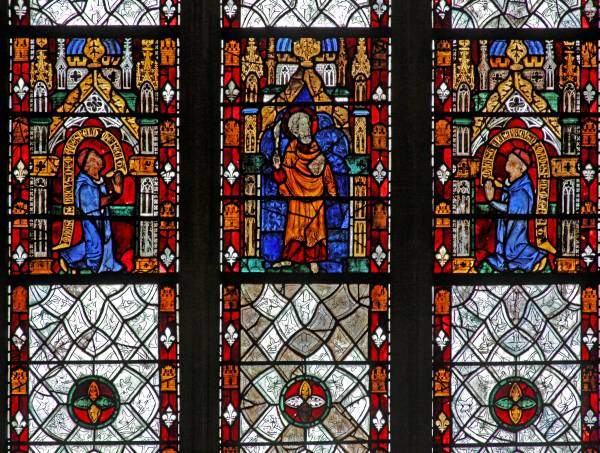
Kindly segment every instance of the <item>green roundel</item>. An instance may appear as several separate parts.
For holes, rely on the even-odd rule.
[[[86,376],[77,380],[72,386],[67,397],[68,411],[73,421],[78,425],[84,428],[91,429],[101,429],[113,423],[117,416],[120,408],[120,399],[116,388],[112,382],[100,376]]]
[[[515,376],[501,380],[494,387],[490,393],[489,398],[489,408],[492,416],[500,428],[511,431],[519,431],[529,426],[536,421],[541,413],[543,405],[541,394],[534,383],[525,378]]]

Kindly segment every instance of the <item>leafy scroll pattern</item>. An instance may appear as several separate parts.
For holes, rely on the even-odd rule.
[[[30,441],[31,452],[46,452],[49,445],[61,445],[65,442],[72,442],[85,451],[97,449],[104,442],[135,444],[139,442],[146,444],[134,451],[155,452],[159,450],[158,440],[160,435],[159,417],[158,334],[158,287],[154,285],[105,285],[101,286],[35,286],[30,288],[30,377],[29,381]],[[81,379],[89,379],[90,375],[111,383],[115,391],[113,398],[119,405],[118,413],[110,423],[96,428],[85,427],[78,424],[72,415],[70,395]],[[87,399],[86,409],[94,404]],[[99,401],[94,393],[92,401]]]

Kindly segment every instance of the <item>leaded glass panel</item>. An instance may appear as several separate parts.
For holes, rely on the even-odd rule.
[[[555,272],[560,273],[593,272],[597,271],[597,217],[598,189],[597,172],[598,88],[597,41],[509,40],[437,40],[434,49],[434,84],[433,99],[434,121],[433,163],[434,215],[434,270],[438,273]]]
[[[124,272],[173,272],[177,270],[178,166],[178,102],[177,43],[176,39],[86,38],[17,38],[12,41],[11,154],[11,274],[28,274]]]
[[[386,26],[389,20],[390,8],[390,0],[304,0],[300,1],[278,0],[221,0],[222,8],[223,26],[236,28],[281,27],[341,27],[359,27],[364,28]]]
[[[179,12],[179,0],[9,0],[11,23],[15,25],[50,26],[58,25],[63,26],[160,26],[177,25]]]
[[[27,451],[36,452],[61,451],[143,452],[176,451],[178,439],[178,328],[176,287],[153,284],[139,285],[48,285],[16,286],[11,289],[10,306],[10,324],[9,449],[16,452]]]
[[[597,289],[573,284],[556,285],[480,286],[436,287],[434,292],[433,369],[433,428],[435,448],[445,451],[470,452],[498,452],[516,448],[525,451],[545,452],[564,451],[593,451],[598,441],[598,318]]]
[[[330,38],[324,39],[271,37],[224,41],[222,91],[222,265],[225,272],[387,272],[389,256],[389,181],[391,172],[389,162],[389,38]]]
[[[597,27],[598,11],[598,3],[594,0],[448,0],[433,0],[433,13],[434,27],[439,28],[468,29],[497,28],[531,28],[535,29],[580,28]]]
[[[221,329],[221,451],[239,448],[241,452],[266,451],[273,449],[308,449],[312,451],[388,451],[389,434],[388,421],[389,406],[388,393],[389,368],[388,289],[381,285],[355,284],[244,284],[223,287]]]

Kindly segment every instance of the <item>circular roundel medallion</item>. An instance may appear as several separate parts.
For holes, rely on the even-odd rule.
[[[86,376],[76,381],[71,388],[68,395],[68,405],[69,413],[74,422],[80,426],[90,429],[96,429],[103,428],[111,424],[115,419],[118,414],[120,406],[120,402],[118,393],[114,385],[106,379],[98,376]]]
[[[280,396],[280,409],[286,419],[295,426],[307,428],[315,425],[322,421],[329,414],[332,399],[329,390],[323,381],[313,376],[299,376],[290,381],[283,389]]]
[[[538,418],[541,413],[542,407],[542,400],[540,392],[532,382],[522,377],[510,377],[497,383],[492,390],[489,397],[489,404],[491,413],[494,419],[501,428],[511,431],[519,431],[529,426]]]

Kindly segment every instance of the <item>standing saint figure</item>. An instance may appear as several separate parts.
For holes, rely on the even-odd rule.
[[[282,162],[277,148],[273,154],[272,161],[275,170],[273,176],[280,194],[289,199],[288,203],[282,261],[275,263],[274,267],[288,266],[292,263],[309,263],[311,272],[315,273],[319,271],[318,263],[327,260],[327,235],[324,199],[319,199],[326,193],[331,196],[336,196],[335,182],[331,168],[314,137],[316,126],[316,118],[307,111],[296,111],[290,115],[287,121],[284,120],[282,126],[289,140]]]
[[[486,198],[492,207],[498,211],[506,214],[506,218],[498,218],[496,227],[497,241],[495,253],[487,258],[487,262],[497,271],[542,271],[547,261],[546,252],[530,244],[528,232],[528,218],[511,218],[511,216],[525,216],[532,214],[535,196],[532,182],[527,172],[528,167],[531,163],[530,158],[525,150],[516,148],[509,155],[505,167],[508,176],[504,184],[487,180],[484,186]],[[494,201],[495,185],[501,186],[502,190],[501,202]]]
[[[113,249],[111,225],[106,207],[120,197],[122,190],[122,174],[117,172],[112,178],[112,189],[109,193],[105,180],[102,176],[102,172],[105,167],[104,159],[98,152],[92,149],[82,151],[80,171],[76,179],[75,190],[75,206],[85,218],[81,221],[82,225],[82,238],[79,243],[61,252],[60,266],[66,272],[70,269],[88,269],[96,273],[101,272],[119,272],[123,267],[115,258]]]

